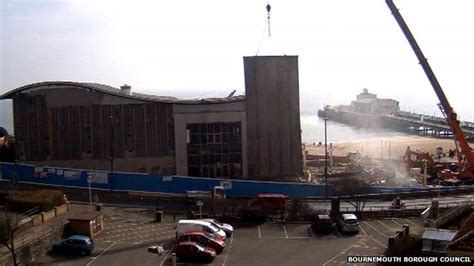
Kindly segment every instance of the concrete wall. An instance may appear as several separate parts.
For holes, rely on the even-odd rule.
[[[171,164],[167,158],[174,156],[174,129],[172,111],[172,104],[156,102],[152,103],[110,95],[95,91],[71,86],[61,86],[40,86],[13,95],[14,109],[14,123],[16,135],[16,154],[19,161],[48,165],[103,170],[110,170],[110,163],[109,159],[112,153],[115,161],[114,170],[138,172],[144,169],[149,172],[160,173],[161,169],[167,169],[165,174],[175,174],[174,160]]]
[[[42,212],[41,214],[43,219],[43,223],[48,221],[54,218],[56,218],[56,211],[57,210],[53,209],[47,212]]]
[[[243,177],[248,176],[247,165],[247,128],[245,112],[242,110],[244,106],[242,102],[236,102],[238,103],[221,104],[201,106],[190,106],[174,105],[175,144],[176,164],[177,175],[188,175],[187,148],[186,125],[190,123],[207,123],[230,122],[241,122],[242,130],[242,173]]]
[[[302,157],[299,100],[298,58],[294,56],[256,56],[254,57],[244,57],[247,121],[248,135],[248,170],[249,176],[258,177],[276,177],[302,175]]]

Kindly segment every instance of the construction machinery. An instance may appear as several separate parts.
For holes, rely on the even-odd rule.
[[[455,148],[457,151],[457,171],[453,171],[443,170],[438,173],[438,177],[443,179],[445,182],[458,185],[461,184],[474,183],[474,156],[462,130],[456,113],[450,104],[436,77],[423,53],[400,13],[392,0],[385,0],[388,6],[401,29],[418,59],[438,98],[440,102],[438,105],[452,131],[455,144]]]
[[[418,150],[413,150],[408,146],[405,153],[405,157],[404,158],[408,168],[417,167],[423,166],[415,163],[421,161],[426,161],[426,167],[430,168],[434,166],[435,162],[431,155],[428,154],[430,153],[420,151]],[[416,161],[412,161],[412,156],[416,156]]]

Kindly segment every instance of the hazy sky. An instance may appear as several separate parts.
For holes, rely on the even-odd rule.
[[[31,83],[49,80],[66,80],[102,83],[118,87],[126,82],[139,92],[186,97],[225,96],[234,89],[244,93],[243,56],[255,56],[261,40],[259,55],[299,55],[300,95],[302,112],[314,112],[324,104],[348,103],[365,87],[381,96],[399,100],[402,107],[437,115],[436,97],[416,58],[386,5],[384,0],[269,1],[272,6],[271,17],[271,37],[262,34],[265,28],[267,1],[255,0],[227,1],[159,1],[121,1],[81,0],[73,1],[17,0],[1,0],[1,58],[0,93]],[[474,120],[474,110],[472,102],[474,98],[474,0],[399,0],[395,2],[425,54],[452,104],[464,119]]]

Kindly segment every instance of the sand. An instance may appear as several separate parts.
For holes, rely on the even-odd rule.
[[[381,158],[383,153],[383,158],[391,158],[396,159],[404,155],[408,145],[413,150],[418,150],[424,152],[428,152],[435,155],[437,147],[442,147],[444,152],[448,153],[449,149],[454,149],[454,141],[451,139],[441,139],[413,136],[408,136],[406,137],[383,138],[377,139],[373,139],[362,141],[340,142],[334,143],[332,144],[334,156],[345,156],[351,152],[360,152],[362,156],[368,156],[372,158]],[[318,155],[324,155],[324,143],[320,147],[316,142],[316,145],[305,143],[305,147],[309,154]]]

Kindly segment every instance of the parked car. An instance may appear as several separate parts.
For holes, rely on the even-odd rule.
[[[60,240],[54,243],[52,249],[53,252],[70,253],[78,253],[82,254],[89,255],[91,254],[94,248],[94,245],[91,239],[87,236],[73,235],[66,239],[62,240]]]
[[[317,233],[329,233],[333,231],[335,225],[329,215],[325,214],[320,214],[316,216],[316,219],[313,225],[312,224],[312,229]]]
[[[222,230],[226,233],[226,237],[229,238],[233,233],[234,229],[232,225],[226,223],[222,223],[219,221],[215,219],[201,219],[201,220],[209,222],[216,227]]]
[[[342,214],[337,221],[338,228],[344,233],[358,233],[359,231],[359,223],[357,217],[353,214]]]
[[[202,231],[211,233],[216,234],[220,236],[225,240],[226,238],[226,234],[224,231],[213,225],[209,222],[200,220],[181,220],[177,222],[176,235],[177,240],[181,234],[192,231]]]
[[[198,243],[190,241],[185,241],[180,243],[174,247],[171,253],[175,253],[178,258],[185,260],[187,259],[206,260],[212,261],[215,257],[216,253],[213,249],[209,247],[205,247],[202,245]]]
[[[178,242],[189,241],[196,242],[203,245],[203,246],[210,247],[215,250],[217,254],[223,253],[222,252],[225,247],[225,242],[223,238],[214,234],[206,232],[200,231],[194,231],[192,232],[187,232],[183,234],[181,234],[179,238],[177,240]]]

